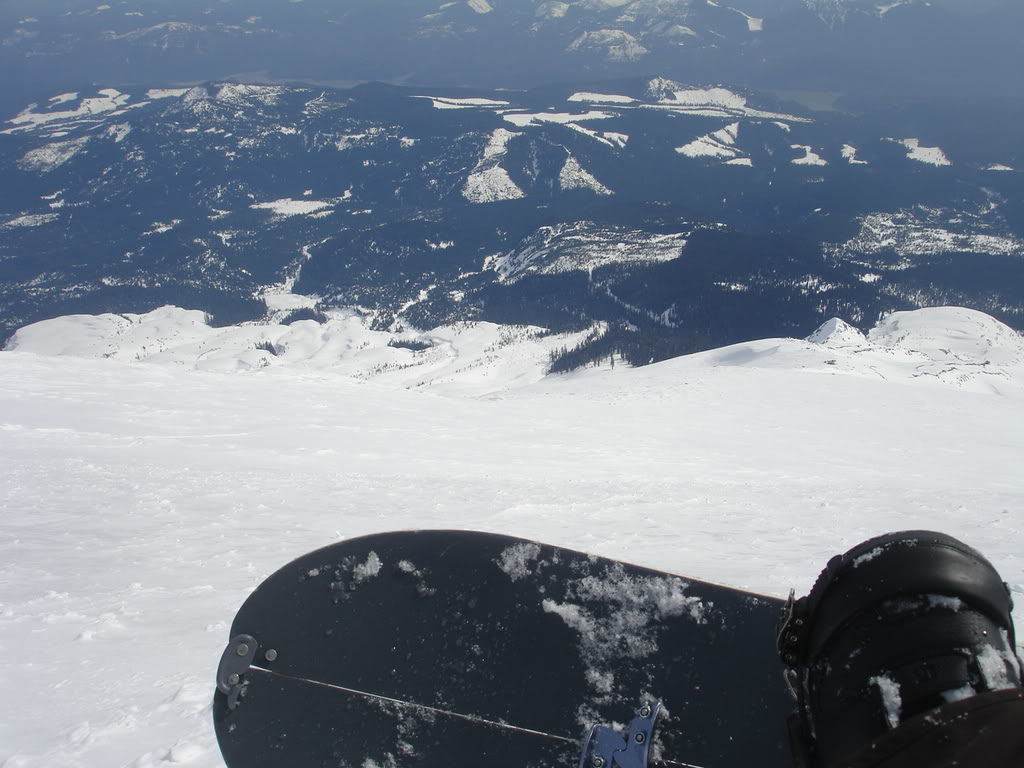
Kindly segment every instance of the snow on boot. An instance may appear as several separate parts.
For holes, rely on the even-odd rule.
[[[886,534],[865,542],[830,561],[806,597],[791,601],[779,629],[779,648],[790,686],[798,702],[799,751],[810,766],[825,768],[916,715],[975,694],[1021,686],[1021,664],[1016,654],[1010,591],[991,564],[979,552],[949,536],[924,530]]]

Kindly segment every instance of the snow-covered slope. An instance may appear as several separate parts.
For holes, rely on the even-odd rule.
[[[893,315],[865,338],[834,322],[811,341],[771,339],[639,368],[589,369],[481,398],[443,397],[302,366],[276,365],[243,374],[30,352],[45,347],[40,325],[0,358],[0,644],[5,660],[0,671],[0,765],[10,768],[221,766],[208,711],[215,670],[233,614],[252,588],[289,559],[333,541],[383,529],[462,526],[519,535],[776,594],[807,589],[829,555],[883,530],[924,527],[957,534],[990,556],[1024,607],[1024,491],[1017,479],[1024,446],[1024,394],[1010,386],[968,392],[957,386],[912,387],[889,378],[921,355],[945,356],[964,366],[985,359],[1009,372],[1020,362],[1021,340],[981,314],[949,308]],[[884,366],[885,378],[843,368],[865,356]],[[50,326],[68,337],[47,351],[79,351],[68,324]],[[81,333],[93,355],[102,351],[93,332],[108,320],[93,320],[93,331]]]
[[[423,331],[402,327],[373,331],[372,318],[353,310],[332,312],[322,322],[310,319],[286,324],[271,322],[214,328],[203,313],[169,306],[144,314],[73,315],[35,323],[16,332],[6,350],[56,356],[103,358],[225,373],[284,367],[306,372],[322,371],[404,388],[427,388],[439,393],[481,396],[498,393],[540,382],[555,350],[576,345],[591,332],[552,334],[538,328],[467,322]],[[851,375],[907,384],[939,385],[981,392],[1024,392],[1024,336],[984,313],[955,306],[891,313],[866,335],[839,318],[832,318],[806,338],[751,341],[664,362],[674,368],[738,367]],[[574,245],[570,234],[550,264],[544,247],[536,244],[497,259],[492,266],[511,281],[524,274],[592,269],[601,259],[582,244]],[[686,243],[682,236],[663,236],[661,241],[645,246],[675,253]]]
[[[312,319],[283,324],[272,322],[213,328],[203,312],[167,306],[145,314],[73,315],[33,324],[16,332],[6,349],[49,355],[135,361],[216,372],[252,371],[280,365],[307,371],[329,370],[333,374],[373,380],[406,388],[429,387],[441,392],[477,395],[532,383],[543,377],[552,352],[560,347],[577,345],[586,333],[551,334],[528,326],[501,326],[491,323],[464,323],[421,331],[399,328],[386,331],[370,329],[372,318],[353,311],[332,311],[323,323]]]
[[[982,312],[957,307],[944,307],[892,313],[866,335],[838,318],[827,321],[804,341],[789,339],[770,339],[744,343],[662,363],[685,368],[710,366],[735,366],[763,370],[768,369],[823,374],[843,374],[905,384],[949,387],[977,392],[1024,395],[1024,336]]]

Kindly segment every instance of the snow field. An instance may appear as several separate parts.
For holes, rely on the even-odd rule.
[[[1024,607],[1024,493],[1018,481],[1024,407],[1017,351],[1023,342],[975,312],[948,309],[894,316],[865,340],[834,322],[811,342],[769,339],[635,369],[592,369],[519,387],[511,380],[487,397],[444,397],[291,365],[234,375],[106,359],[45,356],[22,350],[0,354],[0,644],[6,662],[0,670],[0,765],[10,768],[93,766],[221,766],[208,712],[214,674],[235,611],[257,583],[290,559],[332,541],[383,530],[425,527],[472,528],[522,536],[781,596],[808,588],[827,557],[881,531],[921,527],[947,531],[987,553]],[[924,353],[921,346],[974,366],[981,355],[1016,376],[1016,387],[970,391],[953,382],[888,376]],[[856,370],[827,363],[859,360],[876,355]]]

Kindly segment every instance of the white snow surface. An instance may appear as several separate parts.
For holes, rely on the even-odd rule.
[[[840,246],[845,252],[874,254],[890,250],[903,257],[956,252],[976,252],[1016,257],[1024,256],[1024,242],[1006,231],[1005,223],[997,210],[959,211],[916,206],[912,209],[889,212],[878,212],[862,217],[860,229],[856,236]]]
[[[604,197],[615,193],[597,180],[591,173],[581,166],[574,156],[570,154],[563,165],[559,177],[560,189],[565,190],[574,190],[579,189],[591,191]]]
[[[415,96],[412,98],[431,99],[434,109],[471,109],[503,107],[509,106],[509,101],[496,100],[484,98],[463,98],[420,96]]]
[[[832,318],[824,323],[806,339],[812,342],[832,346],[840,346],[852,344],[860,346],[866,344],[867,340],[864,334],[840,318]]]
[[[185,88],[181,89],[148,89],[145,96],[149,99],[177,98],[186,94],[189,89]]]
[[[534,126],[545,122],[565,124],[591,120],[612,118],[618,116],[612,113],[597,111],[591,111],[578,114],[552,112],[536,113],[506,112],[503,116],[504,120],[520,127]]]
[[[902,700],[899,684],[890,677],[881,675],[870,679],[870,684],[877,687],[881,696],[887,722],[890,728],[895,728],[900,724],[902,716]]]
[[[703,157],[730,159],[737,158],[741,153],[735,146],[738,136],[740,122],[735,122],[725,127],[708,135],[699,137],[685,145],[676,148],[676,152],[690,158]]]
[[[550,352],[562,346],[575,346],[586,333],[542,335],[541,329],[524,326],[501,326],[490,323],[466,323],[423,330],[371,331],[372,318],[353,311],[333,311],[325,324],[308,319],[286,325],[274,322],[214,328],[203,312],[168,306],[143,314],[70,315],[22,327],[8,343],[8,349],[55,356],[109,359],[212,372],[254,371],[272,367],[298,368],[311,373],[321,371],[408,388],[429,387],[439,391],[479,395],[536,382],[543,377]],[[315,306],[315,298],[294,295],[278,286],[264,297],[271,312]],[[415,351],[389,345],[395,342],[412,342],[427,348]]]
[[[254,209],[271,211],[276,217],[283,218],[299,215],[309,215],[324,211],[329,208],[333,207],[334,203],[330,201],[320,201],[316,200],[284,198],[278,200],[254,204],[248,206]]]
[[[761,340],[630,370],[618,365],[520,383],[506,371],[485,398],[458,394],[457,384],[478,375],[475,367],[453,372],[447,386],[406,390],[410,380],[366,379],[296,361],[238,373],[213,372],[160,353],[132,363],[141,341],[108,317],[72,339],[73,318],[20,331],[13,350],[0,354],[0,647],[4,652],[0,702],[0,763],[7,768],[188,765],[194,768],[222,767],[211,725],[212,680],[234,613],[259,581],[296,556],[342,539],[388,529],[469,528],[511,534],[781,596],[808,589],[829,556],[886,530],[923,528],[947,531],[985,552],[1011,586],[1018,606],[1024,606],[1024,490],[1018,482],[1024,419],[1020,337],[984,315],[953,307],[894,314],[870,334],[866,352],[789,339]],[[960,368],[970,379],[903,375],[915,365]],[[212,330],[194,313],[195,333],[267,331],[265,325]]]
[[[790,148],[803,151],[804,155],[791,161],[795,165],[820,166],[824,166],[828,165],[827,161],[815,152],[811,146],[805,145],[793,144]]]
[[[90,140],[89,136],[51,143],[29,151],[18,161],[18,166],[21,170],[47,172],[55,169],[66,163],[83,150]]]
[[[44,224],[51,223],[59,218],[59,214],[49,213],[43,214],[31,214],[19,216],[4,222],[0,222],[0,230],[40,226]]]
[[[566,50],[570,52],[598,50],[603,50],[605,59],[610,62],[636,62],[650,52],[636,37],[622,30],[614,29],[600,29],[583,33],[567,46]]]
[[[842,156],[850,165],[867,165],[869,162],[857,159],[857,148],[849,144],[844,144],[841,151]]]
[[[949,166],[952,164],[947,157],[942,149],[938,147],[928,147],[922,146],[919,139],[915,138],[907,138],[905,139],[889,139],[889,140],[902,145],[908,150],[907,155],[908,158],[925,164],[933,165],[938,167]]]
[[[500,163],[507,153],[508,143],[520,134],[502,128],[493,131],[485,145],[480,159],[469,175],[463,187],[463,196],[467,201],[478,204],[520,199],[525,197],[525,193],[511,178],[505,168],[501,167]]]
[[[112,88],[98,90],[96,96],[82,99],[74,109],[67,109],[36,111],[38,105],[33,104],[6,122],[14,126],[0,133],[7,134],[33,131],[47,126],[53,123],[72,123],[85,118],[90,118],[119,110],[130,102],[131,97]],[[60,94],[50,99],[50,107],[65,105],[69,105],[78,100],[78,93]]]
[[[746,97],[724,87],[694,88],[665,78],[655,78],[648,82],[647,96],[656,100],[657,104],[644,104],[643,107],[670,111],[682,114],[729,118],[734,117],[742,117],[766,120],[805,123],[814,122],[809,119],[790,115],[759,110],[748,107]]]

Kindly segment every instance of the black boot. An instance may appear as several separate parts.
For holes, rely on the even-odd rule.
[[[980,553],[949,536],[924,530],[888,534],[868,541],[831,560],[807,596],[792,602],[780,628],[779,647],[790,685],[798,701],[799,731],[807,763],[823,768],[863,747],[908,719],[949,702],[984,692],[1021,686],[1021,665],[1016,653],[1010,592],[991,564]]]

